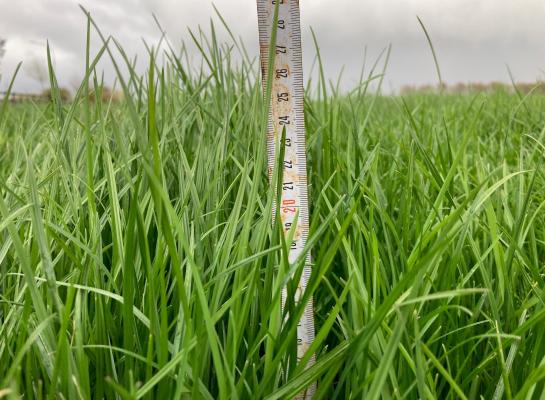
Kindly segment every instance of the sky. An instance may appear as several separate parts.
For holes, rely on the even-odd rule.
[[[392,46],[384,83],[385,89],[395,91],[407,85],[436,84],[437,76],[431,52],[416,16],[421,18],[433,41],[443,78],[446,83],[509,81],[509,69],[518,82],[532,82],[545,77],[545,1],[538,0],[301,0],[304,65],[308,77],[316,54],[311,34],[311,27],[315,32],[323,59],[326,76],[336,82],[342,70],[341,87],[347,89],[357,84],[365,57],[368,68],[386,47]],[[21,92],[37,92],[48,83],[43,75],[46,56],[46,41],[51,45],[53,62],[61,85],[72,89],[83,78],[84,66],[86,20],[79,4],[88,9],[104,34],[114,36],[130,56],[138,55],[140,69],[144,72],[146,53],[143,41],[156,44],[161,34],[154,20],[155,15],[174,46],[191,41],[187,28],[195,29],[200,25],[208,31],[210,17],[218,22],[213,5],[220,11],[234,33],[243,40],[251,56],[258,56],[256,2],[252,0],[160,0],[0,0],[0,36],[8,40],[5,56],[1,66],[0,90],[4,90],[18,62],[24,62],[16,81],[15,90]],[[107,81],[113,82],[115,74],[109,62],[99,65]],[[93,34],[92,51],[97,52],[101,43]],[[218,37],[227,41],[227,33],[218,27]],[[195,49],[190,47],[193,57],[198,58]]]

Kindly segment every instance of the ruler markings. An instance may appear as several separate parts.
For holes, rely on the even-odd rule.
[[[301,40],[299,0],[257,0],[263,88],[265,93],[268,80],[267,73],[269,69],[269,52],[272,29],[276,29],[276,36],[274,64],[271,69],[272,75],[272,88],[271,99],[265,99],[270,105],[269,121],[267,135],[267,145],[269,169],[269,177],[272,183],[272,173],[277,158],[276,150],[281,143],[282,132],[285,131],[284,154],[280,202],[278,210],[280,215],[276,215],[276,203],[274,208],[273,217],[281,220],[286,233],[296,224],[293,241],[290,245],[288,259],[291,264],[302,255],[308,238],[309,220],[305,129],[304,116],[304,97]],[[304,312],[297,329],[297,360],[302,358],[314,340],[314,316],[312,299],[305,306]],[[294,296],[295,303],[299,301],[311,275],[311,254],[305,254],[306,261],[299,284]],[[298,395],[296,399],[310,399],[316,390],[313,383],[306,392]],[[273,28],[276,1],[279,1],[277,25]],[[286,290],[284,289],[282,299],[283,308],[286,301]],[[307,367],[316,362],[313,355],[309,361]]]

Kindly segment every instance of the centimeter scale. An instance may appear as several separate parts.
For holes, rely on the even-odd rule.
[[[277,157],[276,151],[283,145],[284,153],[280,200],[279,210],[279,214],[274,218],[280,218],[286,235],[294,225],[295,230],[288,257],[290,263],[294,262],[301,256],[308,237],[309,222],[304,111],[304,97],[299,3],[299,0],[257,0],[261,62],[264,93],[267,87],[269,66],[269,49],[275,28],[276,34],[274,65],[271,69],[272,77],[271,99],[264,99],[270,102],[270,108],[267,138],[269,176],[271,181]],[[312,299],[305,306],[304,313],[297,327],[297,360],[302,358],[314,339],[314,320]],[[306,262],[294,299],[297,304],[311,275],[310,252],[306,256]],[[312,385],[306,392],[299,394],[296,399],[311,399],[316,385]],[[282,304],[286,303],[286,289],[283,293]],[[313,364],[315,360],[313,355],[306,367]],[[286,137],[284,143],[280,143],[282,136]],[[279,15],[275,18],[276,7]]]

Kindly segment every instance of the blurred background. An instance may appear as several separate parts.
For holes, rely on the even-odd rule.
[[[421,18],[433,41],[444,81],[450,85],[461,83],[488,84],[492,82],[509,82],[509,68],[517,82],[534,82],[545,78],[545,1],[538,0],[301,0],[304,61],[308,77],[316,54],[310,29],[314,28],[322,54],[326,76],[336,81],[342,70],[341,88],[349,89],[357,84],[364,61],[369,67],[389,44],[393,45],[383,89],[387,92],[399,92],[407,88],[438,84],[437,77],[431,51],[416,16]],[[78,4],[88,9],[105,35],[112,35],[120,42],[128,55],[138,57],[138,69],[145,71],[147,55],[144,41],[151,45],[158,42],[161,35],[153,17],[155,15],[174,46],[180,47],[183,40],[187,43],[190,56],[198,59],[198,50],[191,44],[188,28],[197,31],[199,25],[208,33],[211,18],[215,21],[218,35],[223,41],[229,38],[215,14],[213,4],[223,16],[234,33],[243,40],[251,57],[258,56],[256,7],[255,0],[217,0],[213,3],[207,0],[47,0],[0,0],[0,38],[5,40],[4,54],[0,63],[1,72],[0,91],[5,89],[19,61],[24,63],[13,90],[20,92],[39,92],[49,85],[46,60],[46,40],[50,43],[54,65],[60,85],[72,90],[81,81],[84,69],[86,18]],[[113,84],[115,73],[108,61],[100,65],[107,83]],[[102,42],[93,33],[92,52],[98,51]]]

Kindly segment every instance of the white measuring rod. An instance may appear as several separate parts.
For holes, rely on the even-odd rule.
[[[306,147],[304,113],[304,96],[300,21],[299,0],[257,0],[262,75],[264,92],[267,88],[269,65],[269,49],[275,28],[276,38],[274,65],[271,69],[272,77],[271,99],[264,99],[271,102],[267,137],[269,176],[272,183],[275,164],[278,157],[276,151],[283,145],[285,150],[283,164],[280,200],[279,210],[279,215],[274,216],[280,218],[286,235],[295,225],[295,232],[289,248],[289,262],[293,264],[302,254],[308,237],[309,225],[309,213],[307,179]],[[313,305],[311,300],[305,305],[305,310],[297,329],[297,360],[302,358],[312,343],[315,335]],[[294,299],[296,304],[306,288],[311,272],[311,260],[309,252],[306,256],[306,263]],[[299,399],[310,399],[315,391],[314,385],[296,397]],[[277,2],[278,13],[276,28],[274,25]],[[284,288],[282,304],[286,303],[286,292]],[[308,363],[307,367],[316,362],[313,356]],[[285,131],[285,142],[280,143]]]

